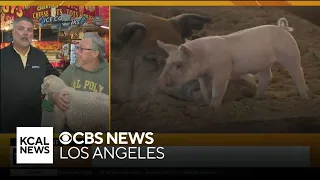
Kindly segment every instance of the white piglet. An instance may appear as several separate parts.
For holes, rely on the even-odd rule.
[[[295,83],[302,99],[306,100],[309,99],[310,93],[309,89],[305,81],[303,70],[301,67],[301,58],[299,49],[297,43],[294,38],[290,33],[294,29],[288,26],[288,21],[284,18],[280,18],[277,25],[264,25],[251,28],[226,35],[220,36],[211,36],[195,39],[179,46],[164,43],[158,40],[157,43],[159,47],[163,49],[169,54],[163,71],[159,78],[159,82],[161,85],[179,88],[184,84],[192,80],[198,79],[203,97],[209,103],[210,107],[219,107],[225,94],[228,83],[230,79],[241,78],[255,83],[253,74],[257,74],[258,86],[256,94],[256,98],[262,99],[265,95],[269,84],[273,76],[271,70],[272,65],[277,61],[289,72]],[[212,77],[212,98],[210,99],[206,85],[202,79],[207,76]]]

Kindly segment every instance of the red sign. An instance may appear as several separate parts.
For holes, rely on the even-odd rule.
[[[1,6],[1,30],[5,29],[6,30],[11,29],[13,24],[14,19],[16,19],[18,17],[22,17],[24,13],[24,9],[23,6]]]
[[[42,17],[59,16],[63,14],[66,14],[71,15],[72,19],[78,18],[84,16],[88,18],[89,19],[93,18],[98,15],[99,15],[104,19],[109,18],[109,7],[107,6],[103,7],[93,6],[1,6],[1,29],[5,29],[4,27],[9,28],[7,27],[11,28],[10,23],[12,27],[12,23],[14,19],[24,16],[32,18],[38,21],[40,17]]]
[[[102,19],[106,19],[109,20],[109,6],[100,6],[99,9],[99,15],[100,15]]]
[[[92,18],[99,14],[99,7],[97,6],[29,6],[25,12],[24,10],[24,16],[27,16],[37,20],[41,17],[59,16],[63,14],[67,14],[71,16],[73,18],[78,18],[84,16],[88,18]]]
[[[72,16],[70,17],[77,18],[82,16],[86,16],[88,18],[92,18],[96,16],[97,15],[103,16],[106,18],[110,17],[109,16],[109,7],[107,6],[97,7],[99,6],[2,6],[1,9],[1,14],[4,14],[5,19],[3,20],[9,20],[13,18],[13,19],[24,16],[29,17],[35,19],[39,19],[41,16],[48,17],[52,15],[56,15],[58,16],[62,14],[67,14]],[[11,18],[6,18],[6,17],[10,17]]]
[[[22,17],[24,14],[24,7],[26,6],[1,6],[1,15],[4,15],[4,20],[10,20],[14,18],[14,19],[18,17]]]

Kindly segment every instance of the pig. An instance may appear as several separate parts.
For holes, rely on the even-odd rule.
[[[53,125],[55,133],[61,133],[66,124],[71,130],[76,132],[78,131],[103,132],[107,132],[109,129],[109,97],[107,94],[94,92],[78,91],[71,87],[68,87],[63,80],[58,77],[53,75],[48,75],[50,76],[45,77],[41,89],[42,94],[47,95],[56,92],[65,91],[69,92],[68,98],[70,99],[69,109],[64,112],[54,105]]]
[[[199,30],[203,29],[204,25],[211,22],[211,18],[206,17],[196,14],[187,13],[178,15],[167,19],[159,17],[153,15],[132,10],[113,6],[111,9],[111,36],[110,40],[111,46],[111,94],[112,92],[111,103],[120,104],[130,102],[141,102],[159,91],[181,100],[190,100],[189,95],[180,94],[184,90],[174,91],[168,88],[163,88],[157,87],[156,81],[163,69],[167,55],[165,51],[158,47],[156,41],[158,39],[177,45],[183,44],[185,38],[190,37],[194,30]]]
[[[163,69],[165,64],[165,60],[168,55],[164,50],[158,47],[157,43],[157,39],[177,46],[183,44],[187,38],[193,38],[193,30],[202,30],[206,24],[210,24],[212,22],[211,18],[192,13],[185,13],[169,18],[163,18],[148,14],[124,8],[115,7],[111,7],[111,37],[110,41],[111,45],[111,90],[112,94],[111,101],[112,104],[120,104],[132,102],[138,103],[152,96],[156,93],[161,93],[181,101],[193,101],[198,100],[199,90],[199,83],[197,80],[188,82],[179,89],[170,88],[162,86],[158,86],[156,81]],[[243,88],[252,91],[256,88],[249,83],[251,82],[244,82]],[[237,83],[229,82],[233,85]]]
[[[189,41],[179,46],[171,44],[165,43],[159,40],[157,42],[158,46],[166,51],[168,55],[165,66],[158,80],[161,85],[175,88],[179,88],[187,82],[197,79],[199,82],[202,95],[211,108],[216,109],[221,106],[223,98],[227,88],[228,83],[231,79],[246,78],[251,78],[255,75],[258,80],[258,85],[255,98],[260,99],[264,98],[269,84],[273,76],[271,68],[274,63],[279,62],[288,71],[296,85],[300,95],[301,99],[306,100],[310,99],[310,91],[305,81],[303,70],[301,66],[301,58],[299,49],[297,43],[291,33],[294,29],[288,26],[288,21],[284,18],[280,18],[276,25],[263,25],[246,29],[226,35],[218,36],[208,36]],[[205,77],[211,78],[212,89],[211,100],[207,88],[204,82]]]

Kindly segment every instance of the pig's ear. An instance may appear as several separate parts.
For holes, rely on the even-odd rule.
[[[184,39],[191,36],[193,32],[193,30],[201,30],[203,29],[205,24],[208,23],[212,22],[212,19],[208,17],[206,17],[196,14],[188,13],[184,13],[186,14],[181,14],[170,19],[169,20],[173,23],[176,28],[180,33],[181,34],[181,38]]]
[[[144,24],[135,22],[131,22],[127,24],[121,29],[121,30],[118,36],[118,40],[121,45],[121,46],[126,45],[134,46],[139,44],[142,43],[146,36],[147,32],[146,26]]]
[[[169,54],[171,52],[173,52],[177,50],[178,48],[178,46],[171,44],[166,44],[159,40],[157,40],[157,44],[160,48],[164,50]]]
[[[189,59],[191,56],[193,52],[192,49],[189,49],[191,48],[185,45],[181,45],[180,50],[183,55],[185,58],[185,59]]]

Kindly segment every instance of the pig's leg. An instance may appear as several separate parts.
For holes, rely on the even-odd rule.
[[[257,92],[255,98],[258,99],[263,99],[266,94],[268,87],[269,84],[273,77],[273,75],[271,71],[271,67],[273,66],[269,66],[269,67],[258,73],[258,87]]]
[[[208,87],[206,85],[205,81],[203,77],[199,77],[198,79],[200,86],[200,90],[203,97],[206,103],[209,104],[210,102]]]
[[[221,105],[223,97],[225,95],[229,80],[231,78],[230,71],[226,70],[225,71],[221,71],[217,73],[213,76],[212,85],[212,99],[210,103],[209,107],[217,108]]]
[[[310,97],[311,92],[310,91],[305,81],[303,70],[301,67],[296,67],[295,69],[289,70],[288,68],[288,70],[292,77],[297,87],[300,94],[301,99],[306,100],[308,100]]]
[[[289,56],[285,54],[281,54],[281,59],[279,59],[280,62],[283,66],[289,73],[296,85],[300,94],[301,99],[306,100],[308,100],[310,97],[310,91],[307,85],[304,77],[304,73],[302,68],[301,67],[300,59],[298,55],[296,56],[299,58],[289,57]],[[296,61],[291,60],[293,59],[296,59]]]
[[[54,118],[53,122],[54,132],[57,133],[61,133],[65,125],[65,113],[55,105],[54,106]]]

